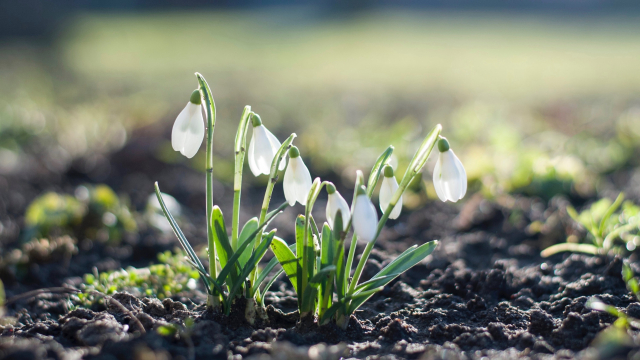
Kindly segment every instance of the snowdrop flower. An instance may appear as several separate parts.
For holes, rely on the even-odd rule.
[[[392,166],[388,165],[384,169],[384,175],[381,186],[379,195],[380,209],[384,213],[390,204],[391,199],[399,187],[399,185],[394,175],[394,171]],[[400,198],[391,212],[389,216],[390,219],[397,219],[401,213],[402,207],[402,196]]]
[[[281,145],[280,141],[263,125],[259,116],[254,113],[252,117],[253,132],[248,151],[248,161],[251,171],[256,177],[262,174],[269,175],[270,173],[271,165],[275,156]],[[281,161],[279,168],[279,170],[284,170],[285,162]]]
[[[354,231],[358,238],[365,241],[370,242],[374,240],[376,235],[378,219],[377,213],[375,207],[367,195],[364,186],[360,186],[357,190],[353,212],[352,223]]]
[[[203,141],[205,133],[205,127],[201,109],[201,96],[199,90],[195,90],[192,94],[188,103],[178,116],[173,126],[171,139],[173,149],[179,152],[188,158],[192,158],[198,151]]]
[[[327,188],[328,198],[326,210],[326,218],[328,223],[331,228],[333,228],[334,220],[336,217],[338,209],[340,210],[342,219],[343,229],[347,225],[350,219],[350,210],[347,202],[336,189],[333,183],[328,183]]]
[[[283,186],[285,198],[292,207],[296,201],[302,205],[306,205],[307,197],[312,185],[312,180],[308,169],[301,158],[297,147],[293,146],[289,149],[289,164],[284,175]]]
[[[467,179],[466,172],[462,164],[458,158],[450,148],[449,142],[445,138],[441,138],[438,142],[438,149],[440,153],[434,169],[433,178],[434,187],[439,198],[444,202],[448,201],[455,202],[463,198],[467,190]]]

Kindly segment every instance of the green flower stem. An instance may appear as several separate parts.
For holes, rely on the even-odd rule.
[[[348,289],[347,296],[352,295],[362,273],[363,269],[376,241],[390,214],[399,200],[403,193],[406,188],[406,184],[404,188],[402,186],[397,189],[389,205],[386,209],[378,223],[376,234],[373,240],[368,243],[364,251],[355,271],[354,276],[350,284]]]
[[[305,207],[305,219],[303,240],[305,244],[303,247],[303,252],[301,260],[302,266],[302,285],[300,293],[304,294],[310,278],[309,273],[309,265],[307,261],[309,257],[309,248],[313,248],[313,242],[311,239],[311,246],[309,246],[309,240],[311,228],[311,213],[316,200],[323,187],[329,182],[325,181],[320,182],[320,178],[316,178],[309,192],[307,199],[307,203]],[[311,308],[307,309],[305,305],[305,309],[301,309],[300,316],[302,318],[308,315],[312,310]],[[299,258],[299,254],[295,255]],[[310,305],[314,305],[311,301]],[[318,239],[319,242],[322,239]],[[306,301],[302,301],[304,304]]]
[[[347,296],[353,295],[356,286],[359,281],[362,272],[371,251],[377,239],[391,212],[395,207],[404,192],[415,176],[419,174],[431,153],[442,129],[439,123],[431,130],[412,159],[399,185],[381,219],[379,220],[375,237],[372,241],[368,243],[358,264],[352,280],[349,286]]]
[[[210,223],[213,205],[213,152],[212,141],[214,132],[216,112],[215,111],[215,104],[209,86],[204,78],[200,73],[195,73],[200,86],[200,92],[205,104],[205,108],[207,120],[206,139],[206,203],[207,229],[207,235],[209,247],[209,268],[210,274],[213,279],[217,278],[216,252],[214,240],[213,229]]]
[[[344,284],[348,284],[353,262],[355,256],[355,252],[357,244],[357,237],[355,233],[354,233],[351,241],[347,261],[345,268],[345,273]],[[357,189],[364,184],[364,177],[362,172],[359,169],[356,174],[356,180],[354,188],[353,201],[355,201]],[[352,224],[353,215],[353,211],[352,211],[350,219],[346,228],[344,232],[345,236],[349,231]],[[354,207],[352,205],[352,210]]]
[[[232,227],[232,239],[231,244],[233,251],[237,250],[238,243],[240,204],[244,162],[246,151],[246,135],[249,123],[249,119],[251,115],[251,106],[245,106],[242,115],[237,132],[235,142],[235,156],[234,179],[234,195],[233,204]]]
[[[294,132],[285,141],[279,150],[271,165],[271,169],[267,186],[263,200],[258,224],[261,226],[264,222],[267,215],[270,202],[275,185],[278,179],[278,170],[280,162],[284,160],[287,151],[296,135]],[[259,295],[258,289],[252,289],[257,279],[259,270],[257,265],[252,271],[249,278],[250,278],[251,288],[248,293],[251,294],[255,293]],[[261,242],[262,236],[262,232],[258,232],[254,246],[254,249]]]

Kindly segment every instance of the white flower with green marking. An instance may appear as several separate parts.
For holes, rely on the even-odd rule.
[[[383,178],[379,194],[380,209],[384,213],[390,205],[393,196],[398,189],[399,185],[394,175],[393,166],[387,165],[384,169],[383,174]],[[402,207],[402,196],[401,196],[394,207],[389,216],[390,219],[397,219],[401,213]]]
[[[312,185],[312,181],[310,173],[307,167],[300,156],[299,149],[293,145],[289,150],[289,163],[284,175],[283,188],[286,200],[291,206],[295,205],[296,201],[302,205],[306,205],[307,197]]]
[[[369,242],[373,241],[375,238],[377,230],[378,216],[375,207],[367,195],[364,186],[360,186],[357,190],[356,195],[352,218],[352,224],[354,231],[358,238],[364,241]]]
[[[465,196],[467,189],[467,179],[466,172],[461,162],[450,148],[449,143],[445,138],[441,138],[438,142],[438,149],[440,153],[434,169],[433,178],[434,187],[439,198],[444,202],[449,201],[456,202]]]
[[[326,210],[326,217],[328,224],[332,229],[336,216],[339,209],[341,213],[343,227],[346,227],[350,219],[350,211],[348,203],[346,201],[336,189],[333,183],[328,183],[327,188],[328,198]]]
[[[201,107],[201,99],[199,90],[195,90],[192,94],[190,100],[183,110],[179,114],[173,126],[171,138],[172,146],[174,150],[179,152],[188,158],[192,158],[198,151],[204,139],[205,131],[205,127]]]
[[[262,174],[269,175],[272,162],[277,152],[281,145],[281,143],[262,123],[260,117],[256,114],[252,114],[252,119],[253,133],[250,142],[248,152],[248,161],[251,171],[256,177]],[[284,170],[285,162],[283,161],[279,165],[279,170]]]

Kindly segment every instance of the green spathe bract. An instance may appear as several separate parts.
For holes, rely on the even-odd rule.
[[[437,240],[410,247],[366,282],[358,282],[376,240],[394,208],[411,182],[422,170],[441,132],[441,126],[437,125],[426,137],[414,155],[380,219],[376,225],[377,213],[359,212],[358,229],[366,229],[368,243],[351,277],[355,255],[357,238],[354,233],[347,255],[345,241],[352,227],[354,203],[349,208],[343,203],[337,211],[331,227],[327,222],[318,227],[312,213],[315,203],[325,185],[329,194],[335,194],[337,190],[333,184],[316,178],[299,203],[306,200],[304,214],[298,215],[295,221],[295,242],[290,245],[275,235],[277,230],[265,231],[271,220],[290,205],[286,202],[270,212],[269,207],[280,166],[286,155],[295,160],[300,154],[298,148],[291,145],[297,134],[292,134],[282,143],[271,162],[268,181],[259,215],[249,220],[241,228],[239,222],[243,169],[247,145],[246,135],[249,125],[261,126],[260,116],[246,106],[239,121],[234,148],[235,161],[233,206],[230,233],[226,227],[222,209],[212,204],[213,174],[212,140],[215,123],[215,106],[208,84],[200,74],[196,74],[200,88],[190,97],[193,103],[203,102],[206,114],[206,199],[208,258],[208,269],[200,260],[166,206],[156,182],[155,189],[161,208],[185,251],[187,262],[196,269],[202,279],[208,295],[207,305],[211,308],[229,314],[236,299],[243,296],[248,299],[244,317],[252,324],[259,310],[256,305],[264,307],[265,294],[278,276],[285,272],[297,295],[300,318],[313,320],[317,316],[322,325],[332,320],[345,329],[351,315],[367,300],[400,275],[426,258],[437,247]],[[374,162],[366,183],[362,171],[357,171],[353,199],[358,197],[369,202],[380,178],[394,176],[393,168],[388,164],[394,149],[391,145]],[[269,248],[276,256],[261,270],[258,265]],[[266,281],[279,263],[281,267]],[[446,147],[442,139],[438,149]],[[350,211],[348,217],[342,211]]]

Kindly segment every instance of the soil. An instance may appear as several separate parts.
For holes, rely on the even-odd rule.
[[[300,359],[376,358],[437,359],[504,359],[627,358],[640,349],[636,344],[610,350],[590,346],[597,334],[615,320],[612,316],[585,308],[588,297],[594,296],[640,318],[640,304],[629,294],[621,277],[622,258],[561,253],[545,260],[538,255],[541,249],[577,231],[564,211],[569,200],[557,196],[548,201],[516,195],[490,201],[471,194],[462,205],[432,201],[419,210],[404,213],[398,220],[389,222],[379,239],[362,276],[364,281],[409,246],[438,238],[441,242],[433,254],[384,288],[355,313],[346,332],[332,324],[320,327],[314,324],[299,324],[294,293],[287,279],[281,276],[266,298],[268,320],[251,327],[238,313],[228,317],[206,310],[200,289],[190,296],[161,300],[117,292],[107,304],[71,310],[67,294],[44,293],[10,303],[5,311],[17,321],[4,327],[0,339],[0,358],[5,359]],[[187,207],[185,234],[196,243],[204,241],[203,221],[204,193],[202,174],[181,165],[168,165],[155,160],[153,137],[136,135],[126,147],[106,160],[109,175],[99,180],[128,195],[137,209],[143,209],[154,180],[159,180],[164,192],[170,193]],[[96,266],[102,271],[128,266],[145,266],[154,261],[156,253],[177,246],[174,237],[146,229],[117,246],[95,245],[74,255],[67,267],[56,263],[35,264],[21,279],[1,272],[8,298],[35,289],[77,284],[81,276]],[[0,192],[3,252],[18,247],[25,205],[42,191],[51,189],[70,192],[80,183],[96,181],[77,164],[59,175],[34,165],[18,174],[0,175],[0,182],[12,191]],[[281,236],[290,241],[291,230],[278,224],[291,224],[297,209],[289,209],[274,223]],[[231,204],[231,190],[219,184],[216,203]],[[177,333],[161,335],[158,330],[170,324],[177,325]],[[258,205],[248,203],[242,216],[257,212]],[[543,224],[541,232],[533,232],[529,225],[536,220]],[[245,198],[259,193],[259,189],[248,189]],[[195,320],[192,326],[184,326],[188,318]]]

